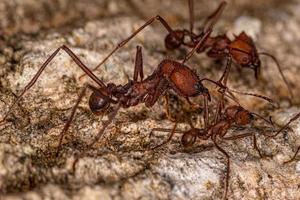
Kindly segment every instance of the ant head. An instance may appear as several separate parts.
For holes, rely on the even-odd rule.
[[[89,99],[89,106],[92,112],[97,115],[103,114],[103,112],[109,108],[110,104],[110,99],[102,94],[102,91],[98,90],[100,91],[94,90]]]
[[[165,44],[166,48],[170,50],[174,50],[180,47],[181,43],[182,45],[184,41],[184,34],[182,30],[174,30],[174,31],[169,33],[166,37],[165,40]]]
[[[227,117],[228,117],[234,120],[234,122],[238,125],[245,125],[250,123],[254,118],[254,116],[248,111],[242,107],[240,106],[231,106],[227,108],[225,112],[226,112]]]
[[[234,41],[229,45],[230,49],[230,53],[232,57],[237,63],[243,67],[249,68],[253,70],[254,70],[256,79],[258,76],[260,71],[260,67],[261,63],[254,43],[251,37],[249,37],[244,31],[237,36],[236,37]]]

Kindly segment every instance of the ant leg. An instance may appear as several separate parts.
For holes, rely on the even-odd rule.
[[[269,136],[268,137],[274,138],[275,137],[279,134],[285,129],[289,127],[288,126],[294,121],[297,120],[300,116],[300,112],[298,113],[293,117],[291,118],[287,124],[286,124],[281,128],[277,131],[275,135]]]
[[[60,151],[63,139],[73,120],[77,109],[79,105],[79,104],[84,96],[87,88],[93,91],[97,90],[98,93],[96,93],[100,95],[104,98],[106,98],[114,103],[109,97],[101,93],[101,90],[97,89],[93,86],[88,84],[86,84],[83,88],[74,107],[73,108],[70,116],[68,120],[60,134],[59,144],[57,148],[56,157],[57,157]]]
[[[208,29],[199,41],[195,46],[185,57],[182,62],[183,65],[185,62],[189,60],[199,47],[201,47],[206,40],[208,38],[212,31],[212,27]]]
[[[118,104],[116,108],[110,113],[108,115],[108,120],[104,121],[103,120],[102,127],[98,133],[97,134],[95,138],[87,145],[85,150],[76,157],[73,163],[72,169],[73,167],[73,173],[75,172],[75,168],[76,164],[82,156],[84,156],[88,149],[90,149],[96,142],[100,140],[103,135],[106,128],[110,125],[117,114],[122,105]]]
[[[221,77],[218,82],[219,82],[224,85],[225,86],[226,86],[229,73],[230,72],[232,59],[231,56],[228,56],[227,59],[227,61],[225,69]],[[222,83],[223,79],[225,81]]]
[[[187,120],[192,129],[196,129],[195,128],[190,118],[187,119]]]
[[[50,56],[42,65],[38,71],[31,80],[25,87],[21,93],[13,103],[10,107],[9,110],[4,117],[0,122],[0,123],[4,122],[10,113],[15,104],[17,104],[20,100],[23,95],[34,85],[39,77],[43,71],[47,66],[50,62],[57,54],[61,49],[65,51],[82,70],[93,80],[100,86],[106,88],[105,84],[93,74],[91,70],[83,64],[80,60],[67,46],[63,45],[53,52]]]
[[[167,92],[164,96],[165,104],[165,112],[167,117],[170,121],[174,122],[177,120],[175,119],[171,116],[169,105],[169,97]]]
[[[190,0],[188,1],[189,9],[189,13],[190,27],[190,33],[193,33],[194,25],[194,0]]]
[[[138,79],[138,75],[140,75],[140,77],[141,81],[142,81],[144,77],[143,70],[143,64],[142,51],[142,47],[140,46],[135,47],[137,48],[136,56],[135,61],[134,75],[133,79],[136,83]]]
[[[193,109],[198,110],[198,109],[202,111],[203,108],[201,106],[194,103],[190,101],[189,97],[185,97],[185,98],[188,103],[192,108]]]
[[[60,133],[60,137],[58,146],[57,147],[56,156],[57,158],[60,151],[63,139],[73,120],[77,109],[79,104],[84,96],[86,92],[87,86],[88,85],[85,85],[80,93],[80,94],[77,100],[75,105],[72,110],[71,114],[67,122],[64,127]]]
[[[221,107],[221,103],[222,102],[218,101],[216,110],[215,114],[213,118],[213,123],[216,124],[219,119],[220,118],[222,113],[221,114],[222,108]]]
[[[261,158],[265,157],[265,155],[264,157],[258,147],[257,143],[257,139],[255,134],[253,133],[246,133],[242,134],[233,136],[226,137],[222,137],[222,139],[227,140],[232,140],[241,139],[243,138],[252,136],[253,142],[253,147],[258,153]]]
[[[207,17],[205,21],[204,20],[203,30],[206,30],[210,27],[214,26],[215,24],[219,19],[224,9],[227,4],[227,2],[226,1],[222,1],[218,7],[211,15]],[[207,26],[208,28],[206,28]]]
[[[274,127],[275,125],[270,118],[269,120],[268,120],[262,116],[256,113],[252,112],[251,113],[251,114],[261,119]]]
[[[175,124],[172,130],[171,131],[171,132],[167,140],[156,146],[152,148],[152,150],[156,149],[166,144],[171,141],[171,140],[173,137],[174,136],[177,125],[177,122],[175,122]],[[160,131],[169,132],[169,129],[160,129]],[[153,129],[151,132],[152,134]]]
[[[227,167],[226,174],[225,189],[224,195],[223,199],[227,199],[228,188],[229,184],[230,172],[230,157],[228,153],[222,148],[217,144],[216,140],[216,136],[215,135],[212,139],[212,140],[219,151],[223,153],[225,156],[227,160]]]
[[[208,128],[209,124],[209,115],[208,104],[208,100],[206,96],[205,95],[203,99],[204,101],[204,117],[203,115],[204,121],[204,127],[205,125],[204,129]]]
[[[91,70],[93,71],[97,70],[103,63],[119,49],[121,48],[134,37],[141,31],[146,27],[151,24],[156,20],[158,20],[169,33],[172,33],[173,31],[173,30],[169,25],[160,15],[156,15],[156,16],[151,18],[139,28],[128,37],[116,45],[116,46],[101,62],[94,68]],[[80,76],[80,79],[84,76],[86,75],[84,74]]]
[[[170,132],[174,129],[159,128],[153,128],[150,133],[149,136],[150,137],[152,137],[153,133],[156,132]],[[182,131],[176,130],[174,130],[174,133],[182,133]]]
[[[258,153],[261,158],[262,158],[266,157],[263,155],[258,147],[257,143],[257,139],[255,134],[253,134],[253,146],[254,148]]]
[[[293,157],[289,160],[284,162],[283,164],[286,164],[291,162],[295,160],[297,155],[298,154],[300,150],[300,146],[299,146],[296,151]]]

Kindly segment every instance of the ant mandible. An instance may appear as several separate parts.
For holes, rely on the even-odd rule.
[[[126,44],[130,40],[138,34],[143,29],[157,20],[169,32],[165,38],[165,47],[170,50],[174,50],[184,46],[193,49],[187,58],[191,57],[194,52],[198,53],[207,52],[207,56],[216,59],[226,59],[227,61],[225,69],[219,81],[224,83],[222,84],[226,86],[226,84],[232,61],[244,68],[248,68],[253,70],[256,78],[257,79],[260,73],[261,67],[261,63],[259,55],[264,55],[270,57],[275,63],[283,80],[289,91],[291,98],[293,98],[293,94],[291,88],[282,71],[280,64],[274,56],[265,52],[258,52],[252,38],[243,32],[236,36],[234,40],[230,40],[225,34],[212,37],[210,36],[206,38],[201,46],[196,46],[210,28],[218,21],[227,3],[226,1],[222,1],[216,10],[209,16],[208,16],[204,22],[201,33],[197,34],[193,32],[194,26],[194,11],[193,0],[188,0],[190,21],[190,29],[172,29],[168,23],[159,15],[151,18],[143,25],[139,28],[130,36],[121,42],[117,44],[115,48],[91,71],[93,71],[97,69],[115,52]],[[183,62],[183,64],[187,60],[186,58]]]
[[[84,96],[87,88],[91,90],[92,93],[89,99],[89,106],[92,112],[96,114],[102,113],[107,110],[110,104],[117,104],[116,108],[110,113],[107,121],[103,122],[103,126],[93,141],[87,146],[90,147],[99,140],[106,128],[112,121],[121,107],[126,108],[134,106],[143,102],[148,107],[152,107],[157,101],[160,96],[164,95],[165,92],[172,89],[180,96],[187,98],[202,95],[204,96],[204,103],[211,99],[208,89],[202,85],[202,81],[210,79],[204,79],[200,80],[196,73],[183,64],[170,59],[163,59],[151,75],[144,79],[143,68],[142,49],[138,45],[136,54],[135,65],[133,80],[129,80],[127,84],[123,85],[116,85],[113,83],[106,84],[96,77],[91,70],[80,61],[80,60],[67,46],[63,45],[52,53],[50,57],[44,62],[36,74],[26,86],[10,107],[8,111],[0,123],[5,121],[12,109],[21,99],[21,98],[35,83],[49,63],[57,54],[60,50],[64,50],[73,60],[99,87],[95,87],[87,83],[83,88],[67,122],[60,134],[60,138],[57,153],[58,155],[64,136],[72,122],[77,108],[80,102]],[[200,46],[206,37],[210,34],[211,30],[209,30],[198,45]]]

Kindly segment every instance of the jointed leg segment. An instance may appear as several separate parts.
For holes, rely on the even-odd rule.
[[[10,107],[8,111],[4,117],[0,122],[1,123],[6,120],[6,119],[12,110],[13,107],[20,101],[22,96],[34,85],[41,74],[51,61],[57,54],[61,49],[65,51],[82,70],[93,80],[101,87],[106,88],[106,86],[100,79],[96,77],[90,69],[83,64],[80,60],[67,46],[63,45],[60,47],[52,53],[48,59],[44,62],[38,71],[31,80],[25,87],[18,97],[17,98]]]

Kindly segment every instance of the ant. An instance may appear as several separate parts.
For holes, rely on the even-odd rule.
[[[221,94],[221,96],[217,102],[216,110],[213,119],[212,123],[206,122],[210,125],[205,125],[203,129],[195,128],[192,123],[190,119],[188,119],[188,122],[191,127],[191,129],[187,131],[182,131],[176,130],[177,124],[176,120],[173,129],[157,128],[152,129],[150,133],[150,138],[154,131],[171,132],[167,140],[151,149],[153,150],[162,146],[170,142],[175,133],[182,133],[181,144],[185,147],[191,147],[196,141],[197,137],[201,140],[208,140],[210,137],[217,148],[220,151],[226,156],[227,160],[227,166],[225,186],[224,199],[226,199],[228,191],[230,166],[230,156],[223,148],[218,145],[217,139],[230,140],[234,140],[252,136],[254,148],[258,153],[260,157],[264,157],[260,151],[257,145],[257,139],[255,133],[248,133],[232,136],[226,136],[228,130],[234,126],[241,126],[250,124],[256,117],[261,119],[270,124],[274,127],[273,121],[266,119],[257,113],[251,112],[242,107],[237,98],[232,93],[238,93],[243,95],[247,95],[262,99],[272,104],[274,103],[272,99],[258,94],[242,92],[238,91],[232,90],[225,86],[223,86],[218,90]],[[235,102],[238,105],[229,106],[224,109],[224,97],[228,98]],[[262,133],[263,135],[268,136],[268,134]],[[207,115],[209,119],[209,115],[207,114]]]
[[[227,59],[227,64],[224,72],[222,76],[219,81],[225,80],[224,81],[225,84],[230,68],[232,60],[233,61],[240,66],[244,68],[249,68],[253,70],[256,80],[260,73],[261,63],[259,55],[264,55],[270,57],[275,63],[278,69],[280,74],[288,89],[292,98],[293,94],[290,86],[283,73],[280,65],[276,58],[272,55],[268,53],[264,52],[257,52],[255,44],[252,38],[243,31],[237,37],[236,35],[234,40],[230,40],[225,34],[207,38],[204,43],[200,48],[196,48],[196,53],[201,53],[207,51],[207,56],[212,58],[219,59]],[[190,30],[182,29],[177,29],[169,33],[165,38],[165,45],[167,49],[172,50],[178,49],[181,46],[185,46],[191,48],[195,48],[195,46],[198,42],[203,36],[204,31],[207,24],[212,25],[218,20],[224,9],[227,4],[226,1],[222,1],[219,6],[205,21],[202,29],[203,31],[199,34],[193,33],[194,21],[194,11],[193,0],[189,0]],[[187,37],[189,37],[190,42],[185,42]]]
[[[90,89],[92,93],[89,99],[89,106],[92,112],[96,114],[101,114],[108,110],[111,104],[117,104],[116,108],[108,115],[108,120],[103,123],[103,127],[92,142],[87,147],[91,147],[99,140],[106,128],[112,121],[121,107],[125,109],[143,103],[148,107],[152,107],[157,101],[159,97],[164,95],[168,90],[173,90],[180,96],[187,98],[201,95],[204,96],[204,102],[210,101],[210,95],[208,90],[202,83],[202,81],[211,81],[218,85],[219,84],[209,79],[199,79],[198,75],[187,66],[174,60],[168,59],[163,59],[151,75],[145,78],[144,79],[143,68],[142,48],[138,45],[137,47],[133,80],[128,80],[128,83],[121,85],[116,85],[113,83],[106,84],[96,77],[91,70],[80,61],[80,60],[67,46],[63,45],[53,52],[47,60],[42,65],[38,71],[26,86],[10,107],[4,118],[0,122],[0,124],[6,120],[12,109],[21,99],[21,98],[35,83],[49,63],[57,54],[60,50],[64,50],[81,69],[96,83],[98,88],[86,83],[79,95],[79,96],[68,120],[60,134],[59,143],[56,154],[58,156],[64,136],[72,122],[79,104],[86,93],[86,89]],[[209,35],[212,30],[210,29],[205,35],[198,45],[200,46],[204,40]]]
[[[207,56],[218,60],[223,59],[227,60],[226,66],[223,74],[218,82],[222,82],[226,87],[226,84],[232,61],[243,68],[253,69],[256,80],[258,78],[261,68],[261,63],[259,55],[269,56],[275,63],[283,80],[289,91],[291,98],[293,98],[293,94],[291,88],[282,71],[280,64],[274,56],[266,52],[258,52],[253,39],[244,32],[241,33],[232,40],[224,34],[213,37],[209,36],[204,40],[203,45],[197,46],[200,40],[202,40],[206,33],[219,19],[227,3],[226,1],[222,1],[216,10],[211,15],[207,17],[202,27],[202,31],[198,34],[194,33],[194,5],[193,0],[188,0],[190,21],[190,29],[172,29],[168,23],[159,14],[151,18],[127,38],[120,42],[116,46],[92,71],[97,69],[114,53],[134,37],[147,26],[157,20],[168,32],[165,38],[165,47],[169,50],[173,50],[178,49],[183,46],[193,49],[183,61],[183,63],[196,52],[197,53],[207,52]],[[80,78],[84,76],[83,74]]]
[[[168,139],[162,143],[152,148],[153,150],[166,144],[170,142],[175,133],[179,133],[183,134],[181,138],[181,144],[185,147],[191,147],[195,143],[197,138],[201,140],[206,140],[211,139],[218,150],[224,154],[227,160],[227,166],[225,183],[224,192],[224,199],[226,199],[228,191],[229,180],[230,176],[230,157],[228,153],[219,145],[218,139],[225,140],[234,140],[243,138],[248,137],[252,137],[253,141],[253,147],[258,153],[260,157],[264,157],[260,151],[257,145],[257,139],[255,133],[247,133],[231,136],[226,136],[228,130],[234,126],[241,126],[249,124],[254,120],[255,116],[257,116],[270,123],[270,122],[259,115],[255,113],[250,112],[239,105],[235,105],[226,107],[223,115],[218,109],[216,112],[214,118],[214,122],[210,125],[203,129],[195,128],[189,119],[189,124],[191,127],[191,129],[187,131],[176,130],[177,121],[172,129],[160,128],[155,128],[151,130],[150,137],[154,131],[166,132],[170,132]]]

